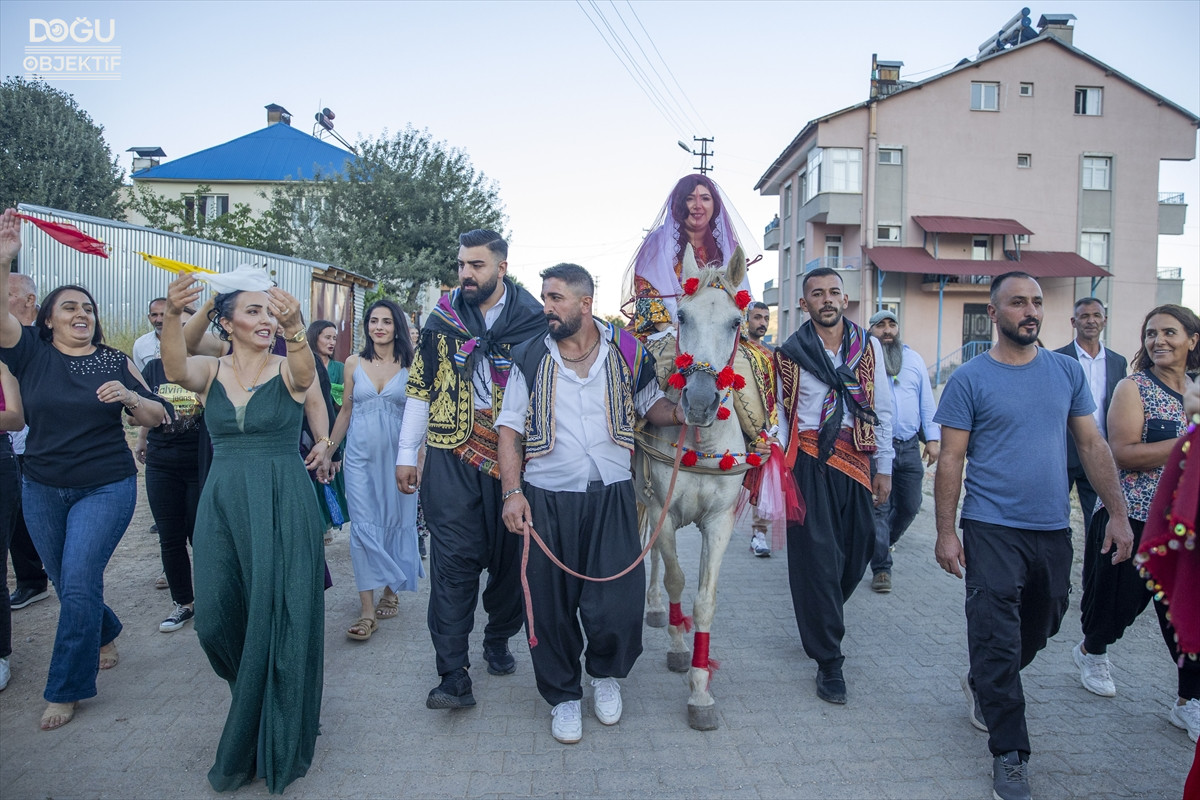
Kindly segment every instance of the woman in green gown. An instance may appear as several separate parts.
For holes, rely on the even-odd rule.
[[[199,504],[194,534],[195,626],[200,643],[216,673],[228,682],[233,698],[208,781],[216,791],[228,791],[263,776],[271,793],[281,793],[291,781],[306,774],[318,734],[323,672],[323,544],[316,497],[297,449],[305,391],[314,379],[314,359],[305,337],[298,301],[280,288],[217,295],[212,316],[217,334],[232,344],[230,356],[187,356],[178,314],[199,299],[201,287],[186,273],[170,284],[161,351],[167,378],[202,397],[213,446],[213,462]],[[278,327],[287,342],[287,358],[270,353]]]

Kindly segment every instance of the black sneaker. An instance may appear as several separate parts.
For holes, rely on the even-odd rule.
[[[430,709],[448,709],[474,706],[476,702],[472,693],[472,682],[465,668],[459,668],[442,676],[442,682],[431,691],[427,697],[426,706]]]
[[[1028,779],[1028,768],[1027,761],[1021,760],[1019,751],[1011,751],[994,758],[993,769],[993,797],[997,800],[1031,800],[1031,792]]]
[[[46,599],[50,594],[48,587],[44,587],[40,589],[36,589],[27,587],[18,587],[10,596],[10,603],[12,611],[24,608],[36,602]]]
[[[507,646],[507,642],[496,644],[484,644],[484,655],[488,665],[487,670],[489,674],[500,676],[515,673],[515,659]]]
[[[171,632],[182,628],[187,621],[191,620],[194,616],[194,612],[193,608],[176,603],[173,612],[160,624],[159,628],[160,632]]]

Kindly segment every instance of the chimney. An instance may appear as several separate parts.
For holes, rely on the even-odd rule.
[[[1038,22],[1039,35],[1048,35],[1057,39],[1068,45],[1073,45],[1073,27],[1070,23],[1077,18],[1072,14],[1047,14],[1041,16]]]
[[[291,126],[291,115],[286,109],[279,105],[273,103],[266,106],[267,114],[267,123],[268,127],[280,123]]]
[[[876,54],[872,54],[872,61],[870,95],[871,98],[888,96],[901,88],[900,77],[900,69],[904,63],[899,61],[879,61]]]

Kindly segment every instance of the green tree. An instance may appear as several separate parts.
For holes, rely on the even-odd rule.
[[[503,233],[505,218],[496,183],[475,169],[466,153],[433,139],[429,132],[408,128],[401,132],[359,142],[357,159],[349,161],[343,174],[318,176],[315,182],[292,182],[275,192],[272,211],[280,218],[292,219],[292,251],[296,256],[332,264],[373,278],[410,309],[421,286],[433,281],[456,283],[457,234],[475,228],[488,228]]]
[[[117,219],[121,218],[120,189],[123,174],[103,137],[103,127],[96,124],[69,94],[39,81],[26,81],[19,77],[12,77],[0,84],[0,208],[14,207],[21,202],[47,206],[67,211]]]
[[[143,185],[135,183],[127,201],[127,209],[142,215],[148,226],[158,229],[288,256],[293,255],[292,249],[295,238],[290,217],[280,213],[274,206],[256,218],[247,203],[238,203],[226,214],[211,217],[196,210],[203,208],[203,198],[212,192],[210,185],[201,185],[177,198],[163,196]]]

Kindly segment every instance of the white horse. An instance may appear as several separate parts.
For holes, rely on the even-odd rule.
[[[662,377],[664,359],[687,380],[681,394],[686,424],[683,464],[689,464],[688,449],[696,453],[696,465],[681,467],[662,529],[651,557],[651,575],[647,598],[646,624],[656,627],[669,626],[668,669],[688,673],[691,693],[688,703],[689,726],[700,731],[718,728],[714,698],[708,690],[712,667],[707,656],[708,638],[716,606],[716,586],[720,565],[734,526],[735,507],[746,466],[747,447],[736,413],[718,413],[719,408],[731,409],[729,374],[721,371],[734,361],[743,315],[734,297],[746,273],[746,260],[739,247],[724,269],[698,269],[690,245],[683,257],[681,280],[686,292],[677,304],[678,346],[652,341]],[[680,427],[657,428],[648,425],[639,434],[635,469],[638,498],[643,505],[643,537],[659,519],[671,479]],[[676,530],[695,522],[702,535],[700,575],[691,618],[683,617],[680,604],[685,581],[676,552]],[[665,564],[664,584],[672,607],[664,610],[658,579],[660,560]],[[690,653],[683,636],[695,621],[695,654]],[[721,469],[722,458],[736,462],[730,469]],[[667,390],[674,400],[680,393],[676,387]],[[694,292],[686,294],[693,279]]]

